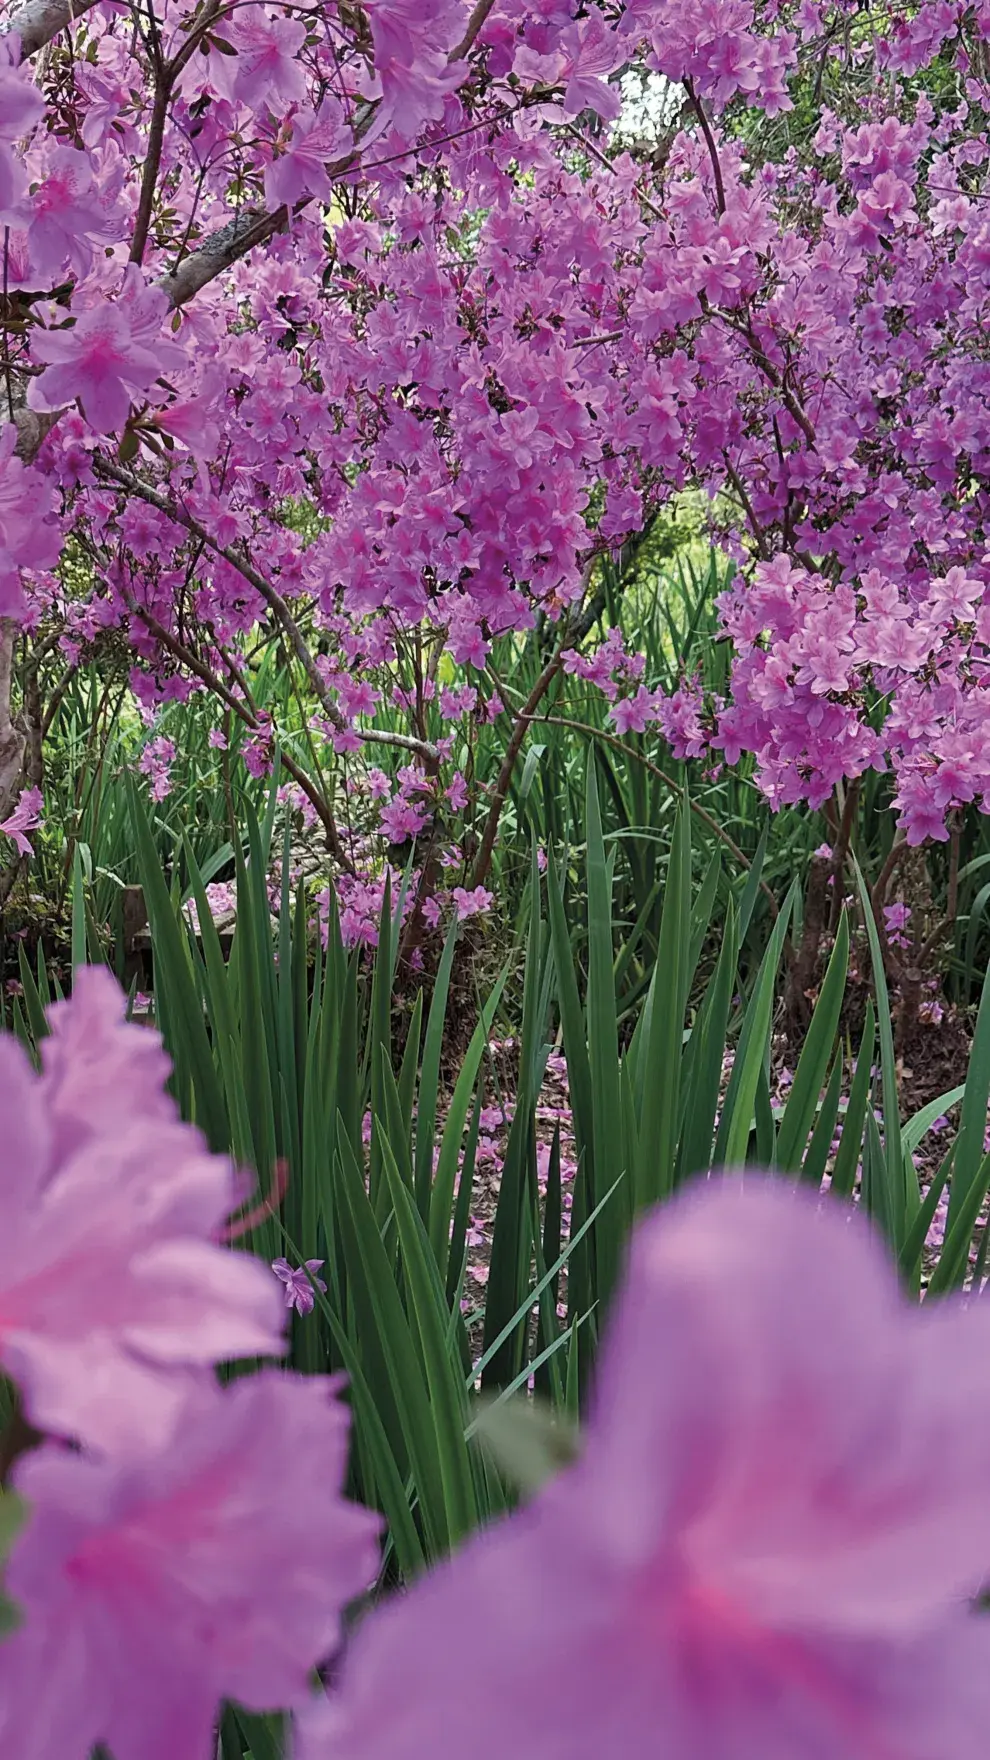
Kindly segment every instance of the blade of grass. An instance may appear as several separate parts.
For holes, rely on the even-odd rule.
[[[831,1057],[845,991],[849,950],[849,929],[847,915],[843,910],[828,966],[807,1032],[779,1129],[776,1150],[776,1164],[782,1171],[797,1172],[802,1162]]]
[[[796,894],[796,882],[789,892],[775,922],[744,1018],[738,1046],[726,1094],[715,1147],[714,1163],[730,1167],[742,1166],[745,1161],[754,1118],[756,1095],[770,1034],[776,975]]]
[[[913,1193],[909,1193],[906,1161],[901,1150],[901,1128],[893,1030],[883,959],[870,894],[854,856],[853,861],[870,951],[873,974],[880,1044],[884,1165],[883,1174],[887,1195],[885,1208],[889,1211],[889,1227],[895,1250],[903,1244],[907,1228],[916,1214],[920,1200],[915,1179]]]
[[[984,979],[967,1070],[953,1164],[946,1232],[950,1235],[957,1218],[963,1210],[970,1185],[977,1179],[984,1159],[984,1142],[990,1098],[990,967]]]
[[[840,1198],[849,1198],[854,1191],[857,1170],[860,1162],[866,1116],[872,1080],[872,1068],[876,1037],[874,1004],[871,997],[867,1004],[861,1041],[830,1187],[831,1193]]]
[[[643,1049],[645,1082],[641,1134],[642,1148],[636,1172],[636,1201],[642,1208],[669,1195],[674,1187],[680,1119],[680,1090],[684,1020],[687,998],[691,944],[691,848],[689,808],[683,800],[677,810],[662,911],[657,959],[646,1007],[647,1030]]]

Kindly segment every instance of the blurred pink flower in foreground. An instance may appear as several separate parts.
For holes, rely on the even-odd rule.
[[[243,1253],[222,1249],[213,1237],[240,1200],[232,1165],[209,1151],[196,1129],[183,1124],[163,1086],[169,1065],[156,1033],[124,1022],[125,998],[107,971],[83,968],[76,972],[72,999],[49,1010],[51,1034],[42,1045],[42,1074],[35,1074],[21,1046],[12,1037],[0,1036],[0,1204],[0,1363],[22,1386],[29,1415],[38,1427],[99,1446],[168,1435],[190,1371],[238,1356],[282,1354],[282,1305],[269,1269]]]
[[[617,1304],[582,1458],[521,1513],[492,1529],[361,1627],[336,1697],[304,1713],[301,1760],[591,1760],[949,1760],[983,1760],[990,1721],[990,1621],[971,1611],[990,1559],[990,1310],[946,1302],[913,1310],[902,1300],[881,1246],[857,1217],[788,1183],[748,1177],[715,1181],[652,1214],[635,1235],[626,1287]]]
[[[92,1459],[49,1444],[20,1461],[16,1486],[33,1513],[11,1556],[6,1585],[25,1616],[23,1625],[0,1648],[0,1748],[14,1760],[86,1760],[95,1742],[104,1742],[117,1760],[204,1760],[215,1751],[214,1718],[226,1696],[260,1712],[298,1704],[308,1695],[310,1671],[340,1645],[340,1611],[371,1584],[378,1566],[378,1518],[340,1498],[347,1456],[347,1415],[327,1380],[266,1372],[220,1389],[207,1380],[191,1383],[173,1444],[167,1451],[111,1461]]]

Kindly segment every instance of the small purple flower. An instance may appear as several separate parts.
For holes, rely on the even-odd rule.
[[[469,891],[462,887],[455,887],[452,894],[458,919],[462,921],[488,911],[494,901],[494,894],[480,885]]]
[[[307,1260],[305,1269],[291,1267],[285,1258],[279,1258],[272,1262],[272,1269],[278,1279],[285,1287],[285,1302],[287,1308],[294,1308],[302,1316],[313,1310],[315,1300],[313,1284],[325,1294],[327,1286],[316,1274],[323,1268],[324,1260]],[[312,1284],[306,1272],[312,1273]]]

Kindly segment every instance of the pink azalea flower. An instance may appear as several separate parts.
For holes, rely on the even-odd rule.
[[[912,913],[910,907],[901,900],[883,907],[883,913],[887,930],[899,930],[904,928],[910,920]]]
[[[353,730],[345,728],[334,731],[331,736],[331,743],[335,752],[341,755],[356,753],[362,749],[364,743],[360,735]]]
[[[91,241],[110,240],[114,235],[114,227],[100,199],[88,155],[72,147],[58,146],[49,154],[44,178],[31,200],[28,239],[32,269],[41,285],[54,281],[67,264],[78,276],[87,274],[94,256]]]
[[[40,789],[33,787],[21,791],[17,805],[12,813],[0,825],[0,832],[13,840],[19,855],[29,857],[33,855],[33,847],[25,833],[40,826],[43,807],[43,797]]]
[[[314,1290],[305,1270],[311,1272],[317,1289],[325,1293],[328,1285],[317,1275],[325,1262],[321,1259],[306,1260],[306,1270],[301,1267],[293,1268],[285,1258],[278,1258],[272,1262],[272,1269],[276,1277],[284,1287],[286,1308],[293,1308],[301,1315],[309,1314],[315,1306]]]
[[[270,773],[274,761],[273,754],[271,729],[266,725],[262,730],[244,742],[241,749],[241,756],[248,773],[257,779]]]
[[[478,886],[471,890],[461,887],[455,887],[452,893],[458,920],[463,921],[488,911],[494,901],[494,894],[482,886]]]
[[[164,736],[158,736],[150,741],[141,754],[137,762],[137,769],[149,779],[151,796],[156,802],[165,799],[171,791],[170,768],[176,757],[176,749],[173,741]]]
[[[18,274],[15,240],[23,240],[26,258],[26,237],[21,230],[30,216],[30,207],[27,200],[28,182],[21,158],[13,148],[0,139],[0,219],[5,227],[12,229],[7,239],[8,277]]]
[[[20,1460],[16,1488],[29,1501],[33,1516],[13,1550],[6,1581],[25,1618],[21,1627],[0,1649],[0,1735],[9,1756],[86,1760],[94,1744],[104,1742],[118,1760],[204,1760],[213,1750],[213,1722],[224,1697],[261,1712],[298,1704],[307,1695],[310,1671],[339,1645],[341,1609],[372,1582],[378,1566],[377,1518],[340,1498],[347,1454],[347,1416],[325,1380],[267,1372],[220,1388],[209,1382],[190,1387],[172,1447],[117,1461],[83,1456],[49,1445]]]
[[[314,112],[296,114],[291,123],[291,141],[265,170],[265,195],[267,204],[273,208],[283,204],[291,208],[296,201],[310,195],[329,200],[332,188],[325,166],[344,158],[353,145],[353,135],[335,106],[328,102],[320,115]]]
[[[390,842],[398,844],[417,838],[426,823],[427,815],[426,809],[417,803],[406,800],[401,795],[397,795],[382,808],[380,815],[380,829]]]
[[[381,699],[380,694],[367,679],[352,678],[347,674],[340,678],[337,686],[341,709],[351,719],[361,715],[371,716]]]
[[[634,695],[620,699],[612,707],[609,718],[617,733],[623,735],[631,731],[642,732],[657,715],[656,695],[641,685]]]
[[[173,403],[155,416],[156,427],[176,439],[197,459],[208,460],[214,456],[220,439],[220,431],[216,422],[210,417],[208,399],[197,397]]]
[[[104,1447],[135,1434],[164,1436],[170,1430],[188,1371],[239,1356],[282,1354],[281,1304],[268,1270],[248,1255],[223,1249],[212,1239],[240,1197],[229,1161],[209,1153],[197,1130],[180,1122],[173,1100],[162,1089],[169,1066],[156,1033],[125,1021],[124,996],[107,971],[83,968],[75,976],[72,998],[50,1010],[51,1036],[43,1043],[40,1077],[14,1038],[0,1037],[0,1118],[6,1191],[0,1257],[0,1363],[23,1387],[30,1416],[38,1427]]]
[[[285,109],[305,101],[306,83],[304,68],[299,56],[307,34],[303,22],[286,17],[268,17],[258,9],[243,8],[228,26],[225,35],[237,52],[235,57],[211,56],[211,77],[214,83],[236,100],[257,111]]]
[[[566,114],[574,116],[586,107],[592,109],[608,120],[614,120],[621,110],[621,94],[603,81],[624,59],[621,45],[616,37],[606,26],[601,14],[595,10],[579,24],[568,26],[562,35],[561,46],[566,56],[563,77],[565,81],[564,108]]]
[[[300,1760],[411,1760],[471,1753],[472,1760],[582,1760],[663,1755],[682,1760],[977,1760],[984,1754],[990,1706],[990,1622],[972,1609],[990,1557],[990,1315],[954,1302],[909,1307],[879,1242],[857,1216],[790,1183],[749,1176],[715,1180],[667,1204],[640,1225],[608,1339],[582,1457],[518,1515],[495,1527],[360,1628],[337,1698],[307,1716]]]
[[[382,127],[387,119],[404,140],[413,141],[426,120],[440,116],[449,93],[463,81],[467,71],[464,63],[448,64],[447,51],[452,48],[463,25],[463,8],[446,0],[367,0],[366,10],[370,23],[375,53],[375,73],[381,84],[382,99],[377,120]]]
[[[78,398],[89,424],[100,433],[119,432],[127,421],[132,394],[149,392],[161,374],[180,370],[187,364],[184,350],[159,335],[169,308],[166,294],[145,283],[138,268],[128,267],[122,292],[116,302],[104,301],[82,313],[72,327],[35,332],[31,343],[36,359],[48,363],[45,371],[30,383],[29,404],[35,410],[60,410]]]

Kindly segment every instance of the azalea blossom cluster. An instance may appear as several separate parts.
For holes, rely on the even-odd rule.
[[[892,763],[898,778],[896,804],[910,844],[947,838],[946,813],[975,799],[990,799],[990,730],[984,694],[990,684],[990,606],[984,606],[985,582],[958,565],[905,587],[876,567],[865,570],[857,587],[836,586],[782,557],[756,566],[752,586],[725,595],[724,616],[740,657],[733,674],[734,701],[720,711],[715,742],[732,763],[744,749],[759,752],[761,785],[774,803],[808,798],[817,806],[828,797],[837,782]],[[870,719],[875,702],[889,696],[892,705],[880,729]],[[850,698],[858,704],[858,714],[849,714]]]
[[[239,1192],[230,1167],[175,1117],[158,1036],[123,1021],[123,998],[106,972],[80,970],[72,1000],[54,1007],[37,1074],[13,1038],[0,1038],[0,1111],[6,1139],[1,1357],[32,1426],[14,1459],[12,1482],[29,1507],[4,1573],[21,1622],[0,1644],[0,1723],[6,1752],[34,1760],[85,1760],[100,1742],[119,1760],[209,1760],[221,1701],[295,1712],[298,1760],[422,1760],[467,1749],[487,1760],[663,1751],[680,1760],[809,1754],[824,1760],[940,1760],[981,1756],[990,1706],[990,1621],[979,1605],[990,1560],[989,1310],[961,1299],[909,1306],[881,1244],[861,1217],[789,1180],[719,1175],[681,1194],[638,1224],[577,1459],[530,1502],[361,1620],[340,1661],[340,1611],[376,1577],[378,1519],[340,1499],[347,1429],[334,1385],[265,1368],[218,1385],[210,1365],[237,1354],[278,1355],[285,1308],[307,1313],[325,1287],[319,1260],[268,1267],[220,1242]],[[331,1689],[313,1693],[313,1670],[337,1657]]]
[[[144,699],[210,688],[245,722],[245,753],[256,775],[272,765],[278,732],[251,701],[239,656],[249,632],[267,619],[317,695],[331,757],[366,748],[383,701],[405,708],[413,763],[457,791],[457,724],[496,721],[511,748],[519,714],[491,674],[492,642],[541,618],[557,633],[556,672],[580,649],[598,558],[620,549],[686,484],[702,485],[739,571],[722,611],[736,657],[724,700],[667,699],[625,663],[611,717],[620,736],[656,725],[688,755],[752,752],[770,801],[814,801],[873,766],[893,772],[897,813],[912,840],[943,836],[953,810],[986,799],[985,717],[990,391],[986,354],[987,9],[926,0],[909,15],[872,20],[854,0],[602,0],[602,5],[376,1],[359,10],[160,4],[152,12],[31,0],[4,13],[0,158],[8,421],[0,451],[0,612],[57,633],[70,654],[123,627]],[[681,96],[677,119],[654,151],[616,136],[621,73],[632,66],[666,79]],[[59,545],[85,559],[89,587],[70,590],[53,566]],[[418,835],[408,789],[382,833]],[[591,677],[615,686],[617,667],[591,657]],[[795,103],[812,123],[783,127]],[[443,680],[450,659],[468,682]]]

